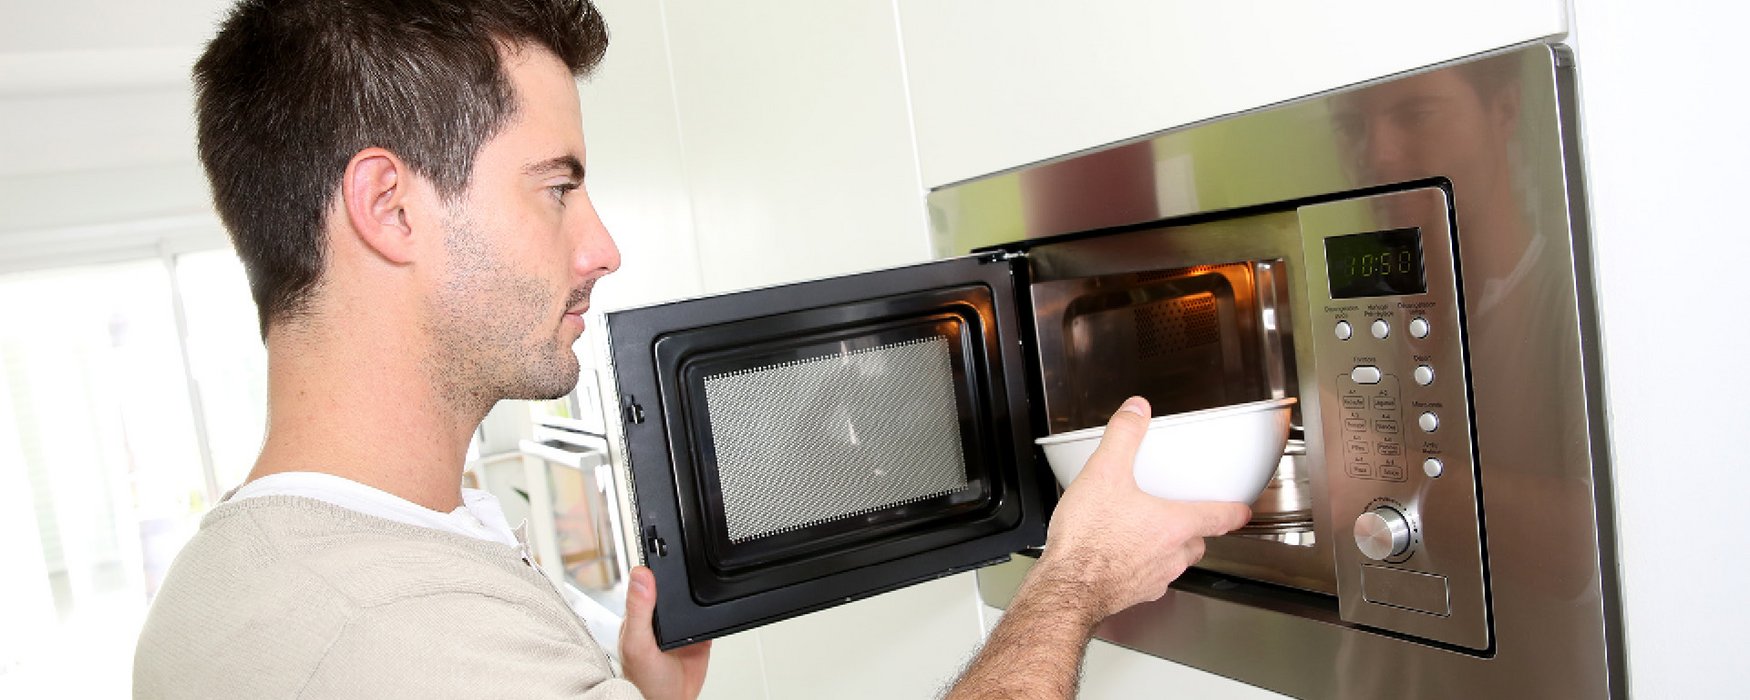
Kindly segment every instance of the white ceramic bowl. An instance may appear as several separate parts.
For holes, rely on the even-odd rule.
[[[1294,397],[1232,405],[1152,418],[1134,464],[1135,479],[1143,491],[1165,499],[1184,501],[1223,501],[1249,504],[1256,500],[1276,469],[1286,446]],[[1104,435],[1104,426],[1041,437],[1034,441],[1041,446],[1059,483],[1067,488],[1082,469]]]

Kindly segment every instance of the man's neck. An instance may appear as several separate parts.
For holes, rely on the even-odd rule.
[[[418,355],[404,339],[317,329],[292,331],[276,328],[268,343],[269,369],[269,417],[265,445],[248,479],[289,471],[321,472],[353,480],[443,513],[460,507],[460,482],[468,440],[485,413],[453,405],[440,396]]]

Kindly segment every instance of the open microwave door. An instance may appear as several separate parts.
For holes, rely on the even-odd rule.
[[[657,638],[663,649],[708,639],[991,563],[1044,542],[1051,477],[1034,457],[1029,371],[1010,260],[966,257],[895,269],[682,301],[607,314],[606,321],[643,559],[658,579]]]

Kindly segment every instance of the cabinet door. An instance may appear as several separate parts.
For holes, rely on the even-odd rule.
[[[1017,550],[1044,543],[1049,474],[1034,457],[1029,375],[1010,264],[967,257],[896,269],[702,298],[608,314],[606,320],[644,558],[658,579],[657,635],[665,648],[711,638],[1000,560]]]

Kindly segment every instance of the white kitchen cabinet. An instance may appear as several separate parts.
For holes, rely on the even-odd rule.
[[[1079,696],[1087,700],[1151,697],[1199,698],[1218,698],[1224,700],[1284,700],[1287,696],[1193,668],[1139,653],[1097,639],[1090,642],[1083,664],[1083,673]]]
[[[766,674],[761,648],[760,632],[756,630],[727,636],[714,640],[705,684],[701,692],[702,700],[766,699]]]
[[[663,5],[694,229],[706,291],[722,291],[922,261],[928,256],[923,198],[909,125],[892,4],[878,0],[821,3],[802,0],[761,0],[735,3],[674,2]]]
[[[846,700],[935,697],[954,680],[965,663],[976,653],[983,636],[972,573],[961,574],[715,640],[702,700],[809,700],[827,697]]]
[[[1427,3],[1363,0],[1312,3],[1262,0],[1235,2],[1150,2],[1135,0],[1097,0],[1069,4],[1049,2],[897,0],[923,183],[930,188],[1020,165],[1516,43],[1566,32],[1565,0],[1480,0],[1462,3]]]
[[[594,74],[579,85],[586,146],[586,185],[594,204],[621,251],[622,269],[599,283],[592,305],[597,309],[624,308],[703,292],[685,175],[681,138],[669,76],[668,49],[663,30],[661,4],[633,0],[606,0],[596,3],[610,25],[610,50]]]
[[[912,586],[890,593],[770,625],[759,630],[767,675],[769,700],[880,700],[935,697],[950,684],[982,642],[974,575],[967,573]]]
[[[1226,700],[1279,700],[1287,696],[1166,660],[1132,651],[1096,638],[1090,642],[1083,660],[1082,675],[1078,696],[1086,700],[1152,697],[1193,698],[1220,698]],[[997,625],[1005,611],[984,605],[983,623],[987,634]]]

